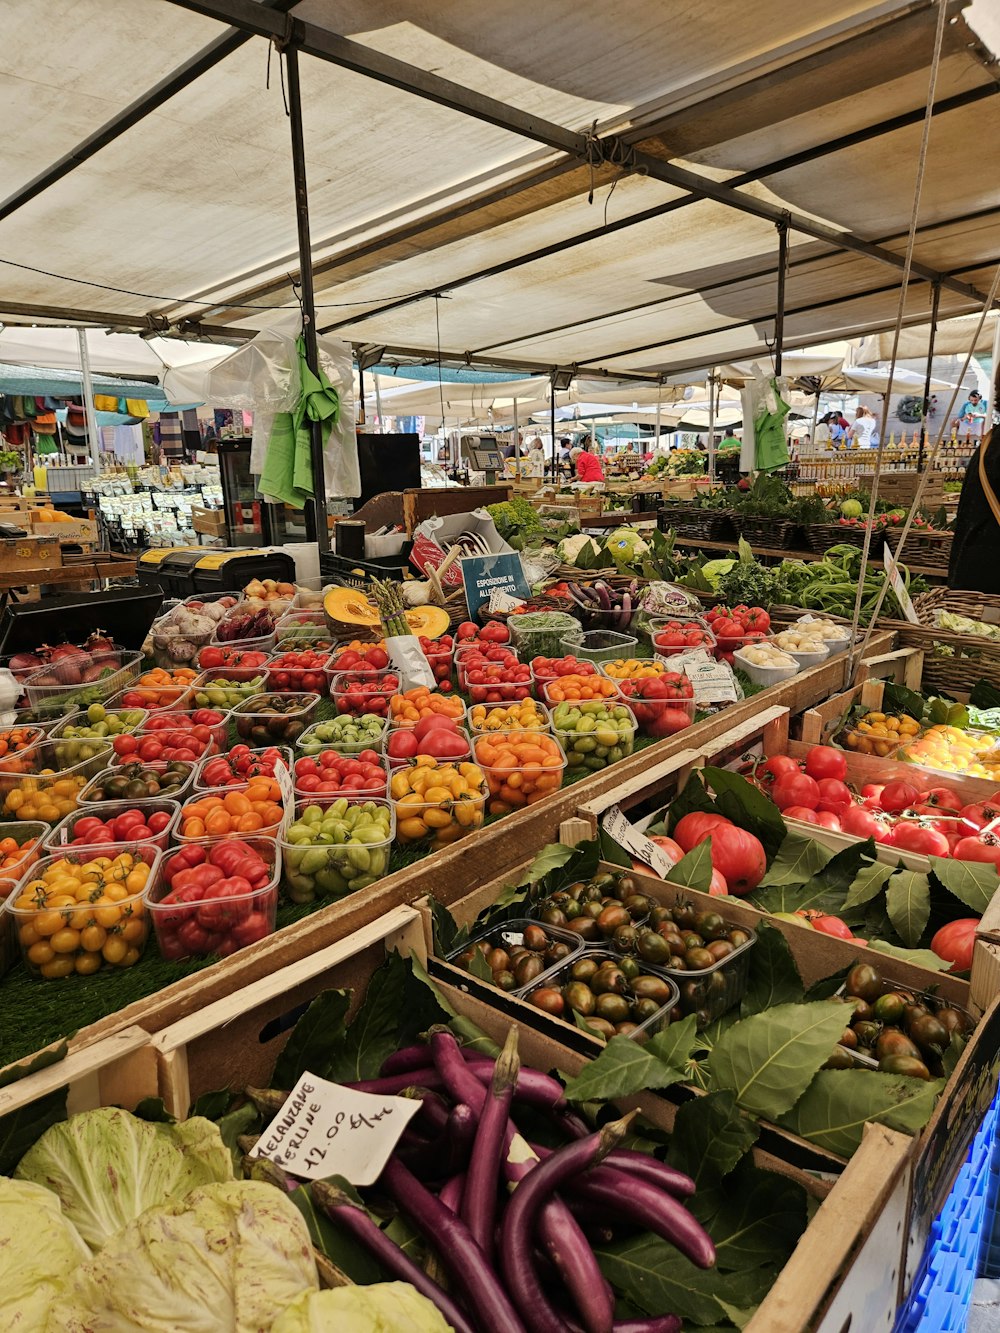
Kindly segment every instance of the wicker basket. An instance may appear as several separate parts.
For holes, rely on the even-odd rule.
[[[835,523],[813,523],[805,526],[803,530],[806,548],[817,554],[821,554],[834,545],[847,544],[862,548],[864,544],[865,528],[842,525]]]
[[[689,540],[722,541],[733,539],[735,534],[732,511],[714,510],[696,506],[676,505],[672,503],[664,506],[658,516],[658,525],[661,531],[673,530],[678,537]]]
[[[936,611],[945,610],[977,620],[1000,624],[1000,595],[989,595],[978,592],[936,588],[915,598],[913,605],[921,624],[916,626],[906,622],[893,621],[890,627],[897,631],[900,647],[919,647],[924,653],[922,688],[930,692],[938,690],[951,694],[968,693],[980,680],[1000,688],[1000,642],[972,635],[956,633],[935,626]]]
[[[801,526],[798,522],[770,517],[743,515],[737,512],[733,514],[732,519],[735,531],[750,544],[772,549],[789,550],[798,549],[801,545]]]
[[[936,532],[932,533],[910,530],[904,549],[904,562],[938,572],[947,573],[952,549],[953,534],[949,532]]]

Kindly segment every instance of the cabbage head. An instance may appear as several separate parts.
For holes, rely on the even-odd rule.
[[[713,589],[717,589],[722,578],[736,566],[737,560],[728,558],[722,558],[706,562],[701,568],[701,572],[711,585]]]
[[[630,563],[648,552],[649,546],[636,529],[627,527],[619,527],[606,540],[606,548],[616,562]]]
[[[42,1185],[57,1195],[65,1214],[95,1252],[147,1208],[181,1199],[196,1186],[233,1179],[232,1159],[214,1123],[198,1116],[177,1124],[150,1123],[118,1108],[101,1108],[80,1113],[48,1129],[18,1163],[15,1177]]]
[[[305,1294],[295,1300],[273,1326],[272,1333],[448,1333],[451,1328],[434,1304],[405,1282],[389,1282],[367,1286],[352,1286]]]
[[[90,1257],[90,1252],[74,1227],[63,1215],[58,1198],[48,1190],[36,1184],[0,1177],[0,1327],[7,1333],[34,1333],[45,1328],[48,1310],[74,1269]]]
[[[76,1268],[50,1310],[44,1333],[241,1333],[269,1333],[279,1316],[298,1296],[318,1286],[308,1229],[300,1213],[283,1193],[267,1183],[235,1180],[196,1188],[185,1199],[149,1209],[109,1240],[97,1256]]]

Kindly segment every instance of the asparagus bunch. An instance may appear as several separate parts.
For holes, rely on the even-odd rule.
[[[387,638],[408,635],[412,632],[405,618],[401,584],[393,581],[372,579],[372,598],[380,616],[383,636]]]

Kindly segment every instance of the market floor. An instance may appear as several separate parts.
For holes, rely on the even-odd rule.
[[[970,1309],[966,1333],[1000,1333],[1000,1280],[980,1279],[975,1282],[973,1292],[973,1302]]]

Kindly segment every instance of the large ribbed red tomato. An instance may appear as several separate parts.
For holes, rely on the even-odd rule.
[[[718,826],[706,832],[705,837],[711,837],[711,854],[713,867],[720,872],[726,881],[730,893],[737,895],[747,894],[753,890],[764,876],[766,869],[766,856],[763,846],[755,836],[744,830],[731,824]]]
[[[730,825],[731,821],[718,814],[703,812],[693,812],[682,817],[674,830],[673,836],[676,842],[687,852],[700,843],[715,827]]]
[[[966,971],[971,968],[975,935],[980,922],[980,918],[964,918],[955,920],[940,928],[931,940],[931,949],[936,955],[952,964],[949,970],[953,972]]]

